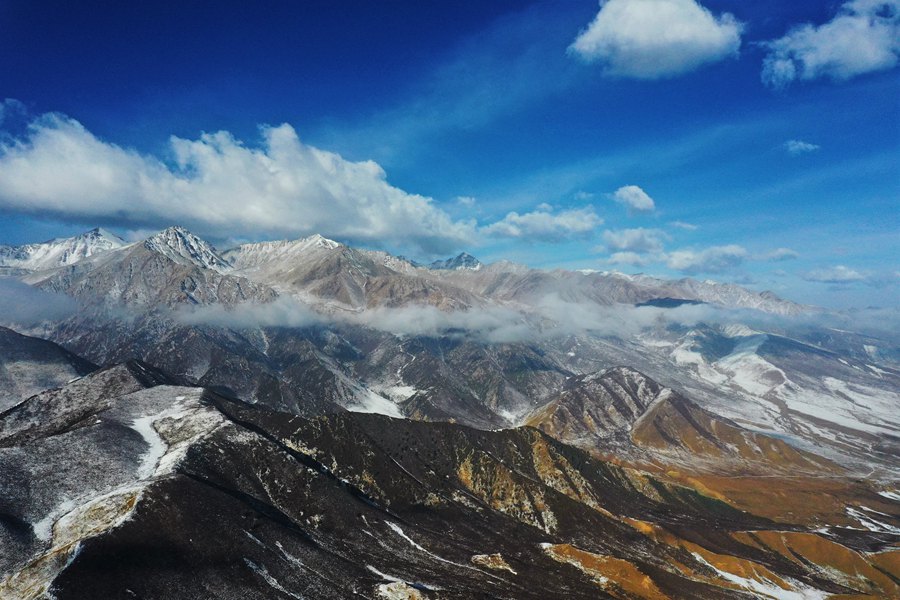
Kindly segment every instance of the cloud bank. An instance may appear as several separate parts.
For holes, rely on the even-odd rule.
[[[726,13],[717,17],[694,0],[609,0],[601,2],[597,16],[570,46],[569,51],[583,60],[602,64],[607,75],[641,79],[655,79],[676,76],[696,69],[705,64],[716,62],[737,54],[740,47],[742,27],[731,14]]]
[[[78,309],[77,301],[68,296],[43,291],[14,279],[0,278],[0,323],[9,325],[32,326],[44,322],[61,320],[74,315]]]
[[[820,26],[805,24],[791,30],[782,38],[763,44],[769,51],[763,62],[762,80],[765,84],[780,90],[797,80],[804,81],[826,78],[836,81],[843,81],[866,73],[890,69],[897,65],[900,54],[900,0],[853,0],[843,4],[834,19]]]
[[[288,236],[306,235],[317,232],[365,243],[384,240],[430,253],[448,252],[472,242],[477,232],[473,221],[454,221],[429,198],[406,192],[389,184],[382,168],[372,161],[351,162],[338,155],[303,143],[290,125],[261,128],[262,141],[258,147],[250,147],[226,132],[202,134],[196,141],[174,137],[169,140],[169,162],[100,140],[76,121],[59,114],[46,114],[32,121],[25,136],[0,143],[0,208],[21,213],[99,221],[115,217],[122,226],[151,227],[178,222],[212,235],[226,236],[236,230]]]

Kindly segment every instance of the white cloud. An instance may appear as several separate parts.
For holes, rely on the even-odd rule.
[[[669,223],[672,227],[689,231],[696,231],[699,227],[693,224],[681,221],[673,221]]]
[[[725,246],[715,246],[700,251],[686,250],[680,250],[669,253],[666,259],[666,263],[669,268],[689,274],[704,273],[717,273],[729,270],[742,264],[748,257],[748,251],[739,245],[727,245]]]
[[[789,140],[784,143],[784,148],[790,155],[795,156],[814,152],[820,149],[820,146],[815,144],[800,140]]]
[[[644,190],[635,185],[628,185],[619,188],[612,196],[615,201],[628,207],[630,211],[639,212],[651,212],[655,210],[655,202]]]
[[[470,208],[474,206],[477,202],[475,198],[470,196],[457,196],[457,203],[465,207]]]
[[[663,241],[669,239],[666,233],[657,229],[634,228],[636,229],[608,230],[603,232],[603,239],[608,248],[613,250],[640,253],[661,252],[663,248]]]
[[[541,204],[532,212],[521,214],[514,212],[508,213],[502,220],[482,228],[481,232],[489,236],[530,239],[548,241],[560,241],[574,237],[584,237],[589,235],[604,222],[596,213],[591,206],[575,209],[564,210],[554,213],[549,205]]]
[[[834,19],[820,26],[805,24],[791,30],[784,37],[764,44],[770,50],[763,63],[762,79],[766,84],[775,88],[783,88],[796,80],[808,80],[827,78],[837,81],[846,80],[865,73],[889,69],[897,64],[900,53],[900,0],[853,0],[844,4]]]
[[[773,262],[780,262],[799,258],[799,253],[789,248],[784,248],[782,247],[763,254],[758,257],[761,260]]]
[[[806,273],[803,277],[806,281],[836,284],[844,284],[864,281],[868,279],[867,275],[842,265],[838,265],[833,267],[818,269]]]
[[[589,62],[601,62],[609,75],[646,79],[670,77],[691,71],[705,64],[716,62],[737,54],[740,46],[742,26],[731,14],[726,13],[717,17],[694,0],[602,0],[597,16],[570,46],[569,51]]]
[[[24,138],[0,142],[0,208],[17,212],[94,221],[115,219],[120,226],[131,228],[153,227],[179,223],[209,235],[226,237],[236,232],[291,236],[315,233],[362,242],[386,242],[431,253],[444,253],[472,243],[477,234],[474,221],[454,221],[429,198],[404,191],[389,184],[382,168],[373,161],[354,162],[303,143],[291,126],[263,127],[260,147],[249,147],[226,132],[203,134],[197,141],[172,137],[169,145],[173,160],[169,162],[100,140],[76,121],[59,114],[47,114],[32,121]]]
[[[634,252],[627,251],[625,252],[614,252],[605,262],[611,265],[626,265],[628,266],[643,267],[655,260],[645,255]]]

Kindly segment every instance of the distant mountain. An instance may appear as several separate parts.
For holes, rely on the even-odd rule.
[[[143,243],[128,245],[93,256],[55,270],[34,272],[23,278],[26,282],[49,291],[65,293],[78,299],[89,306],[125,306],[155,308],[182,305],[233,305],[244,302],[265,302],[273,300],[278,294],[266,286],[229,274],[231,266],[221,258],[212,246],[181,228],[170,228],[149,238]]]
[[[282,289],[321,304],[319,308],[357,309],[384,306],[427,305],[446,310],[457,310],[499,302],[538,303],[550,295],[566,302],[606,305],[633,304],[668,305],[700,302],[732,308],[749,308],[777,314],[796,314],[809,309],[774,296],[771,292],[756,293],[735,285],[689,279],[671,280],[609,272],[542,271],[503,261],[486,266],[467,253],[422,267],[406,259],[378,251],[356,249],[317,235],[297,240],[247,244],[222,252],[196,235],[177,225],[155,234],[142,243],[127,246],[121,239],[99,228],[73,238],[17,247],[0,247],[0,270],[12,275],[35,274],[27,280],[33,282],[48,279],[39,275],[53,268],[83,266],[79,272],[101,265],[100,256],[108,252],[139,246],[184,267],[191,267],[224,275],[236,275],[275,289]],[[172,282],[158,282],[157,288]]]
[[[628,307],[650,305],[661,314],[689,303],[791,315],[811,310],[766,292],[758,293],[733,285],[689,279],[671,280],[612,272],[543,271],[503,261],[471,269],[427,269],[383,252],[357,249],[317,235],[299,240],[248,244],[222,252],[182,228],[171,228],[145,241],[92,255],[70,265],[26,274],[22,279],[40,288],[76,297],[85,310],[53,326],[48,337],[99,365],[140,358],[183,378],[274,409],[310,416],[321,412],[364,411],[428,420],[452,421],[483,428],[518,426],[581,379],[622,364],[637,370],[726,423],[779,436],[803,450],[812,451],[853,470],[895,472],[900,425],[892,415],[900,373],[886,358],[896,354],[890,342],[832,331],[804,332],[805,343],[781,333],[755,332],[745,327],[697,324],[693,329],[653,319],[629,332]],[[598,331],[571,331],[554,321],[575,309],[601,324]],[[593,411],[588,406],[571,417],[573,428]],[[602,307],[622,307],[622,324],[614,314]],[[609,319],[612,333],[603,332],[603,319]],[[577,443],[557,428],[554,434]]]
[[[59,238],[40,243],[17,246],[0,246],[0,267],[21,269],[27,271],[45,270],[73,264],[83,259],[111,250],[125,246],[126,242],[114,234],[101,228],[96,228],[89,231],[70,238]]]
[[[435,261],[429,264],[427,268],[434,270],[471,270],[476,271],[482,268],[482,263],[476,258],[467,253],[463,252],[455,257],[444,260]]]

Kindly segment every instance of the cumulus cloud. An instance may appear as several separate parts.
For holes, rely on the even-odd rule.
[[[842,265],[837,266],[812,270],[804,275],[803,278],[808,281],[835,284],[846,284],[864,281],[868,279],[868,275]]]
[[[638,186],[634,185],[627,185],[620,188],[613,193],[612,197],[615,201],[628,207],[629,211],[638,212],[652,212],[656,209],[654,200],[642,189]]]
[[[210,235],[226,237],[236,232],[294,236],[317,233],[365,243],[388,240],[395,244],[430,253],[444,253],[472,243],[477,231],[474,221],[454,221],[429,198],[404,191],[389,184],[383,169],[373,161],[352,162],[336,154],[303,143],[290,125],[261,128],[262,143],[255,147],[242,143],[227,132],[207,133],[194,140],[172,137],[169,142],[170,160],[166,161],[100,140],[76,121],[60,114],[46,114],[32,121],[23,137],[0,140],[0,208],[22,213],[73,218],[91,222],[116,220],[116,224],[128,228],[157,227],[176,222]]]
[[[799,258],[799,253],[789,248],[784,248],[782,247],[763,254],[759,256],[759,259],[772,262],[780,262]]]
[[[680,250],[669,253],[666,259],[666,263],[669,268],[688,274],[709,273],[719,273],[739,266],[749,257],[746,249],[738,245],[726,245],[724,246],[715,246],[698,251],[690,250]]]
[[[473,207],[476,203],[476,198],[469,196],[457,196],[457,203],[465,207],[469,208]]]
[[[602,0],[597,16],[570,46],[569,51],[587,62],[599,62],[609,75],[642,79],[654,79],[679,75],[696,69],[705,64],[716,62],[737,54],[740,47],[742,26],[731,14],[714,15],[694,0]]]
[[[820,149],[820,146],[815,144],[800,140],[788,140],[783,145],[785,150],[792,156],[797,156],[814,152]]]
[[[893,68],[897,64],[900,53],[900,0],[854,0],[844,3],[834,19],[820,26],[805,24],[791,30],[782,38],[763,44],[769,51],[763,63],[762,81],[775,89],[784,88],[793,82],[826,78],[836,81],[847,80],[865,73]]]
[[[640,253],[661,252],[663,248],[663,242],[670,238],[663,230],[655,229],[634,228],[636,229],[608,230],[603,232],[603,239],[608,248],[613,250]]]
[[[629,252],[616,252],[604,261],[610,265],[623,266],[642,267],[654,262],[654,258],[650,257],[646,255],[628,251]]]
[[[523,214],[511,211],[501,220],[482,228],[481,232],[490,236],[557,242],[572,238],[589,236],[603,221],[591,206],[554,212],[552,207],[546,204],[540,204],[534,211]]]

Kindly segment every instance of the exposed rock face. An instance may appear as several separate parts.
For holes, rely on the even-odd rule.
[[[645,414],[652,404],[668,396],[672,390],[665,390],[661,385],[632,368],[616,367],[609,370],[575,378],[567,383],[566,389],[540,409],[527,420],[528,424],[539,428],[559,438],[572,442],[581,441],[592,443],[598,439],[618,437],[628,433],[641,416]]]
[[[73,379],[80,377],[96,369],[96,365],[78,356],[47,340],[23,335],[5,327],[0,327],[0,411],[27,397],[46,389],[61,386]]]
[[[79,395],[97,410],[87,420],[64,404],[28,400],[63,427],[36,433],[24,444],[0,449],[0,515],[0,597],[35,598],[47,591],[57,598],[295,598],[400,597],[445,598],[740,598],[837,593],[891,597],[899,591],[892,573],[899,536],[834,532],[823,534],[757,517],[690,489],[599,460],[530,428],[488,432],[450,424],[429,423],[350,413],[307,419],[244,404],[204,390],[163,384],[111,398],[85,384],[68,395]],[[98,388],[113,389],[99,374],[90,379]],[[20,484],[42,474],[40,487]]]
[[[563,392],[531,415],[526,422],[559,439],[586,449],[633,458],[658,459],[689,465],[694,469],[710,468],[719,472],[730,470],[772,472],[838,473],[842,470],[832,462],[794,447],[780,439],[751,431],[706,410],[674,391],[664,387],[636,370],[624,367],[616,368],[571,380]]]

